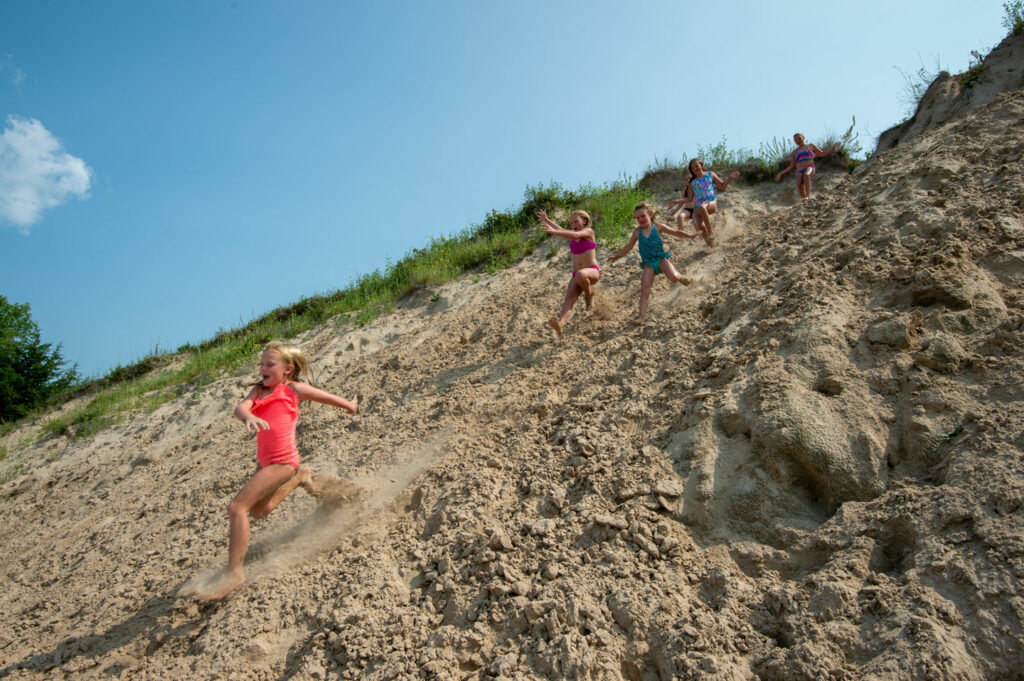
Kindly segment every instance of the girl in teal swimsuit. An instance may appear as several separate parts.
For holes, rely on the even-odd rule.
[[[840,146],[840,142],[836,142],[827,152],[812,144],[807,144],[803,133],[796,133],[793,138],[798,148],[793,152],[790,163],[786,168],[778,173],[775,178],[776,182],[781,181],[782,176],[796,168],[797,172],[797,184],[798,192],[802,202],[806,201],[810,198],[811,190],[811,179],[815,171],[814,157],[826,156],[837,150]]]
[[[648,301],[654,278],[658,272],[663,273],[669,281],[681,283],[688,286],[691,280],[677,272],[669,259],[670,255],[665,249],[658,230],[680,238],[692,238],[696,236],[654,221],[655,211],[654,207],[647,203],[641,203],[635,207],[634,215],[638,227],[634,229],[628,243],[617,253],[609,258],[609,264],[626,255],[638,242],[642,269],[641,287],[638,319],[632,323],[638,326],[643,324],[647,313]]]

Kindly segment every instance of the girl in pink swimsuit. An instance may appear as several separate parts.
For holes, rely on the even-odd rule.
[[[244,423],[247,430],[257,434],[257,470],[229,504],[228,511],[230,525],[228,565],[217,584],[204,596],[204,600],[218,600],[244,581],[243,561],[250,534],[249,516],[259,519],[264,517],[298,486],[310,487],[311,473],[309,467],[301,467],[296,443],[295,430],[301,401],[309,400],[338,407],[354,414],[357,408],[357,399],[347,400],[296,379],[312,376],[309,365],[303,353],[297,346],[274,342],[266,345],[261,356],[260,379],[234,411],[234,416]]]
[[[587,212],[580,210],[573,211],[570,216],[570,229],[564,229],[550,219],[545,211],[541,210],[536,214],[543,224],[543,229],[551,235],[569,239],[573,262],[573,271],[566,290],[560,314],[549,318],[548,323],[557,334],[561,334],[564,325],[572,314],[573,308],[580,294],[584,295],[587,309],[591,308],[593,291],[600,278],[600,269],[597,263],[595,233],[592,227],[592,220]]]

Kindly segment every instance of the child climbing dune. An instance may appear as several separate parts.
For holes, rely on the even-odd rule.
[[[312,375],[304,353],[297,346],[273,342],[265,346],[260,361],[260,379],[234,411],[234,416],[244,423],[248,432],[257,434],[257,470],[229,504],[228,513],[230,524],[228,565],[215,583],[197,594],[202,600],[219,600],[245,581],[245,574],[242,566],[250,535],[249,515],[257,519],[265,517],[290,493],[301,485],[316,497],[332,495],[348,498],[354,492],[332,485],[324,485],[322,480],[314,479],[309,468],[300,465],[295,434],[300,402],[309,400],[341,408],[353,415],[357,409],[357,399],[348,400],[319,389],[297,379]]]
[[[645,321],[648,305],[648,301],[654,278],[658,273],[662,273],[671,281],[688,285],[690,280],[678,272],[669,260],[670,255],[665,249],[658,230],[680,238],[694,238],[694,235],[672,228],[667,225],[653,222],[657,210],[648,203],[641,203],[634,208],[634,216],[638,226],[634,229],[628,242],[619,252],[609,258],[609,263],[614,262],[628,253],[635,244],[639,243],[639,252],[641,260],[642,274],[638,317],[632,324],[639,326]]]

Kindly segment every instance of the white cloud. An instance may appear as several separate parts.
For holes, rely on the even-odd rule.
[[[30,227],[38,222],[46,210],[59,206],[72,198],[87,198],[93,173],[83,160],[65,152],[60,142],[37,120],[8,115],[7,126],[0,135],[0,224],[11,223],[24,234],[28,234]]]

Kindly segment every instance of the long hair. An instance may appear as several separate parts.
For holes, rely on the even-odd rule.
[[[309,363],[302,350],[295,345],[277,341],[270,341],[264,347],[261,354],[270,351],[277,353],[285,364],[292,367],[292,371],[287,380],[302,381],[312,385],[314,377]],[[258,381],[253,385],[262,385],[262,381]]]

